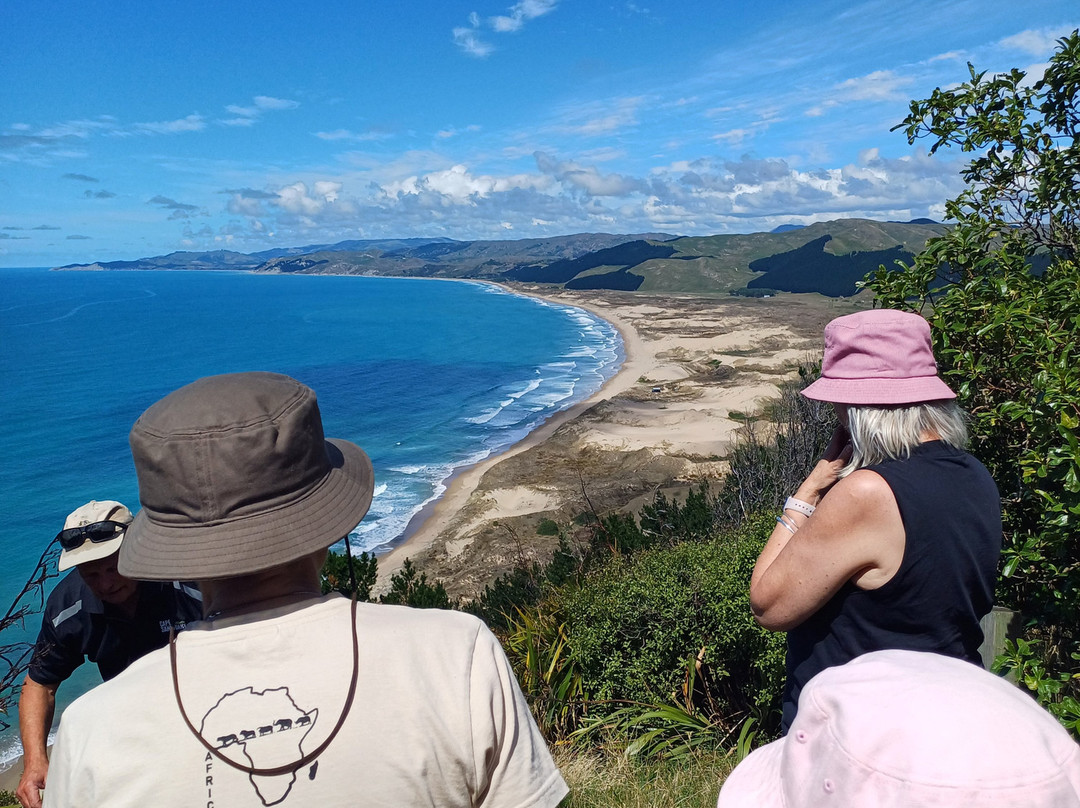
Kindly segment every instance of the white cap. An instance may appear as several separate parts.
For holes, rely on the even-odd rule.
[[[127,525],[132,522],[133,516],[127,507],[116,501],[90,501],[72,512],[65,521],[64,529],[77,528],[104,521],[112,521]],[[103,542],[85,542],[73,550],[62,550],[58,563],[58,570],[62,572],[77,565],[107,557],[118,551],[121,545],[125,532],[121,531],[113,538]]]

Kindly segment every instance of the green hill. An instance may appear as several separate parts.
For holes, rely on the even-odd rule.
[[[248,255],[226,251],[177,253],[147,259],[67,266],[60,269],[243,269],[272,273],[368,275],[398,277],[434,277],[534,283],[574,289],[609,289],[655,293],[730,294],[764,294],[769,290],[816,292],[833,296],[853,295],[856,281],[882,264],[891,267],[897,259],[907,261],[924,247],[929,238],[945,232],[946,226],[923,220],[907,223],[841,219],[795,228],[781,227],[768,233],[681,237],[659,233],[629,234],[584,233],[539,239],[459,241],[448,239],[392,239],[343,242],[268,251]]]

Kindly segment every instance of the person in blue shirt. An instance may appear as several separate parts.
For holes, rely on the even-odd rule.
[[[44,608],[42,624],[19,699],[19,723],[24,754],[23,771],[16,795],[25,808],[39,808],[48,771],[47,738],[54,718],[57,689],[86,660],[97,664],[103,680],[111,679],[144,654],[167,644],[171,629],[182,629],[189,622],[201,619],[201,596],[195,586],[178,582],[141,582],[123,576],[117,571],[118,551],[133,514],[117,501],[91,501],[70,514],[56,539],[61,547],[58,571],[71,570],[52,591]]]

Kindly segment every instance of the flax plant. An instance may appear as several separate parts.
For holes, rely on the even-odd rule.
[[[529,700],[540,729],[547,738],[558,741],[566,738],[577,726],[587,703],[581,674],[569,651],[565,624],[542,606],[517,608],[513,615],[506,615],[507,627],[504,645],[523,691]]]

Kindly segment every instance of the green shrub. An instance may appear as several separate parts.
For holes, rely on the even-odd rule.
[[[681,504],[659,493],[652,502],[643,506],[639,514],[640,531],[653,538],[653,542],[672,543],[679,541],[698,541],[711,536],[716,525],[715,498],[710,495],[707,483],[703,482],[696,488],[690,490]]]
[[[588,562],[602,561],[613,553],[628,555],[660,545],[669,545],[685,541],[699,541],[711,536],[717,522],[715,497],[709,493],[708,484],[703,482],[699,487],[690,490],[682,503],[668,498],[661,492],[656,494],[653,501],[642,506],[637,516],[629,513],[613,513],[599,518],[592,535]]]
[[[536,530],[536,534],[544,536],[554,536],[559,534],[559,527],[557,522],[549,518],[545,518],[540,520]]]
[[[406,559],[401,569],[391,576],[390,590],[379,598],[380,603],[404,605],[419,608],[454,608],[453,604],[441,582],[430,583],[425,573],[418,573],[410,559]],[[347,555],[330,552],[321,572],[321,585],[323,593],[338,592],[348,597],[352,594]],[[378,564],[374,554],[363,552],[353,558],[356,581],[357,600],[363,602],[371,601],[370,595],[378,577]]]
[[[347,554],[329,552],[321,573],[321,587],[323,593],[338,592],[348,597],[353,594]],[[373,553],[363,552],[358,556],[353,556],[353,565],[356,581],[357,601],[369,602],[371,589],[375,584],[377,577],[377,561]]]
[[[547,591],[564,584],[578,574],[582,562],[572,550],[564,535],[551,560],[545,566],[535,562],[520,565],[509,573],[501,576],[487,586],[477,599],[465,605],[464,609],[484,620],[495,631],[508,630],[520,611],[539,604]]]
[[[391,587],[388,593],[380,597],[380,603],[404,605],[417,608],[430,608],[451,609],[453,605],[442,583],[438,581],[432,584],[428,582],[426,573],[418,574],[410,559],[406,559],[401,569],[391,576]]]
[[[711,541],[655,548],[627,558],[619,556],[587,577],[581,586],[560,591],[558,609],[565,621],[570,651],[581,671],[585,691],[598,700],[626,700],[645,703],[696,702],[704,713],[724,725],[735,726],[749,713],[759,716],[770,729],[776,725],[775,711],[783,681],[784,635],[763,631],[752,618],[748,600],[749,579],[757,556],[774,524],[769,516],[748,520],[740,529],[726,531]],[[680,698],[689,663],[701,666],[696,678],[699,692]]]
[[[968,187],[945,207],[955,225],[898,273],[881,269],[867,283],[880,305],[924,310],[930,320],[940,371],[971,416],[972,452],[987,465],[1001,492],[1005,537],[998,600],[1021,613],[1026,622],[1024,637],[1010,644],[998,667],[1008,670],[1074,733],[1080,735],[1080,452],[1080,193],[1075,179],[1080,169],[1080,120],[1076,115],[1080,82],[1080,34],[1062,39],[1042,78],[1032,82],[1019,69],[989,76],[969,66],[970,81],[913,103],[903,126],[910,140],[932,137],[931,152],[950,145],[977,155],[962,172]]]
[[[585,710],[587,702],[580,670],[569,651],[565,625],[560,622],[558,615],[542,607],[532,607],[518,610],[507,616],[507,629],[504,634],[503,644],[518,681],[529,702],[539,727],[550,743],[563,740],[575,729]]]

